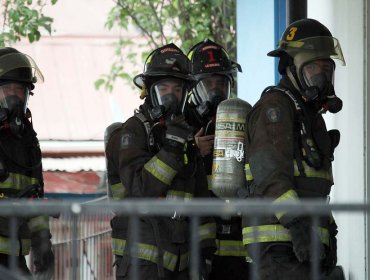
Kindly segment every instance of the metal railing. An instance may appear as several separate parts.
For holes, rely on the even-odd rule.
[[[328,204],[318,201],[303,201],[299,204],[274,204],[269,201],[244,200],[226,201],[211,199],[195,199],[191,201],[184,202],[165,200],[137,200],[116,201],[94,201],[89,203],[48,201],[44,202],[32,201],[5,201],[0,204],[0,210],[1,216],[10,216],[12,221],[17,217],[32,216],[42,214],[56,215],[61,213],[61,219],[52,221],[52,231],[55,224],[60,223],[58,227],[65,231],[64,236],[71,236],[68,240],[60,239],[55,232],[54,247],[58,262],[62,261],[65,271],[56,272],[56,279],[69,279],[73,280],[84,279],[114,279],[111,257],[109,250],[110,243],[109,230],[109,222],[113,212],[130,217],[130,231],[137,237],[139,218],[151,216],[172,216],[176,212],[191,219],[191,232],[190,279],[194,280],[199,279],[199,268],[200,262],[197,250],[199,249],[198,238],[199,217],[206,216],[227,216],[244,215],[256,219],[279,212],[291,212],[297,215],[312,216],[313,225],[318,225],[320,217],[328,215],[332,212],[361,213],[370,213],[370,204]],[[311,279],[320,279],[318,261],[311,264],[312,273]],[[68,244],[68,249],[65,248],[58,252],[60,244]],[[133,263],[134,275],[138,275],[138,267]],[[90,222],[94,224],[93,234],[89,233]],[[256,271],[252,271],[253,279],[257,279]],[[101,234],[101,238],[91,241],[90,238],[94,239]],[[132,240],[131,244],[135,244],[139,240]],[[318,243],[313,242],[313,246],[317,247]],[[15,269],[14,262],[10,269]],[[136,250],[134,245],[131,251]]]

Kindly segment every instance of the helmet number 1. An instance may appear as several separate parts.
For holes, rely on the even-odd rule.
[[[211,62],[215,61],[214,55],[212,50],[211,50],[207,52],[209,57],[209,62]]]
[[[293,28],[290,28],[289,32],[286,37],[286,39],[290,41],[291,39],[292,41],[296,33],[297,29],[296,27],[291,27]]]

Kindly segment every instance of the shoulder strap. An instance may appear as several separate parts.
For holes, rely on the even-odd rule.
[[[302,134],[302,133],[306,133],[305,125],[303,120],[304,116],[302,108],[296,97],[291,93],[288,89],[277,86],[270,86],[264,90],[262,94],[264,94],[268,93],[272,91],[278,91],[284,93],[291,101],[290,103],[292,104],[295,111],[295,119],[297,123],[296,123],[294,131],[294,139],[295,137],[294,145],[294,153],[300,175],[301,176],[306,176],[303,165],[302,160],[301,150],[299,144],[299,140]]]

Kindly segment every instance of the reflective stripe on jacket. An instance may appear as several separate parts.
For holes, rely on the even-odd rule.
[[[267,242],[287,242],[291,241],[291,236],[288,229],[280,224],[276,224],[274,225],[263,225],[248,227],[243,227],[243,244],[246,245],[254,243]],[[321,242],[329,246],[329,231],[325,228],[319,227],[318,230]]]
[[[30,251],[31,244],[31,240],[29,239],[21,239],[21,245],[22,251],[20,252],[20,245],[19,242],[16,242],[16,246],[14,251],[13,252],[17,255],[15,256],[19,256],[19,252],[21,255],[28,255]],[[11,238],[0,236],[0,253],[9,255],[12,253],[11,246]]]

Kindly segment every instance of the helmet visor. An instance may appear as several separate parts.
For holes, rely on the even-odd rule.
[[[9,112],[12,112],[21,109],[23,113],[26,113],[26,110],[29,97],[29,89],[25,85],[18,83],[7,83],[0,86],[0,108],[5,108],[9,110]]]
[[[173,114],[178,114],[181,112],[186,93],[186,85],[184,80],[173,78],[166,79],[162,79],[152,85],[150,91],[151,99],[155,107],[161,105],[165,107],[165,112],[169,112]]]
[[[334,84],[334,73],[335,65],[332,60],[328,59],[320,59],[318,60],[312,61],[306,64],[302,68],[302,73],[303,79],[307,87],[313,87],[313,86],[317,87],[321,90],[323,90],[325,86],[329,83]]]
[[[296,54],[304,52],[310,54],[311,60],[323,58],[329,58],[336,59],[340,61],[342,65],[345,65],[345,60],[341,48],[339,41],[336,38],[328,36],[320,36],[318,37],[311,37],[303,39],[296,41],[280,41],[279,48],[287,53],[291,56],[294,57]]]
[[[24,75],[21,77],[14,77],[14,80],[34,83],[39,82],[43,82],[44,78],[40,70],[33,59],[29,56],[25,54],[21,53],[10,53],[0,57],[0,80],[4,76],[10,71],[22,68],[29,69],[30,71],[28,75]],[[7,79],[11,80],[11,77],[7,78]]]
[[[229,98],[231,93],[231,83],[230,78],[224,75],[219,75],[215,74],[210,76],[200,79],[195,87],[194,92],[200,104],[201,103],[208,101],[208,102],[213,103],[221,101]]]

